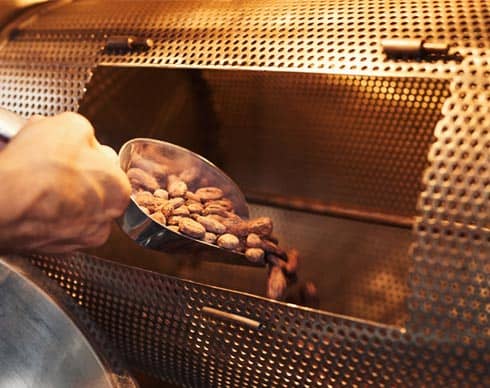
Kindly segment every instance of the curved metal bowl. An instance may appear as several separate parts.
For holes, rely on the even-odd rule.
[[[194,189],[203,186],[213,186],[221,188],[224,192],[226,197],[232,201],[236,213],[244,219],[248,219],[249,213],[247,204],[244,195],[232,179],[212,163],[201,156],[185,148],[159,140],[142,138],[137,138],[129,141],[122,146],[119,153],[120,166],[126,172],[130,167],[133,160],[137,158],[142,158],[164,163],[171,171],[178,172],[188,169],[197,169],[199,178]],[[238,265],[257,266],[263,266],[263,264],[250,263],[243,254],[223,249],[215,245],[204,242],[173,231],[154,221],[142,211],[133,199],[132,199],[125,213],[118,221],[124,232],[141,246],[170,254],[187,258]]]
[[[47,294],[25,277],[21,275],[0,259],[0,387],[18,388],[39,387],[64,387],[83,388],[87,387],[108,388],[120,387],[111,377],[112,373],[104,365],[99,357],[81,332],[68,316]]]

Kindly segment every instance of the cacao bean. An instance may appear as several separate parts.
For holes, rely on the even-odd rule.
[[[166,200],[168,200],[169,196],[167,191],[163,189],[157,189],[153,194],[155,197],[160,198]]]
[[[287,253],[287,262],[285,267],[284,268],[287,273],[290,274],[296,273],[298,268],[299,258],[299,254],[298,250],[294,249],[290,249]]]
[[[258,263],[263,262],[264,258],[264,252],[262,249],[258,248],[247,248],[245,252],[245,256],[246,256],[248,260],[254,263]]]
[[[267,284],[267,292],[266,290],[267,297],[278,300],[282,298],[286,289],[287,285],[287,281],[285,276],[281,268],[274,266],[273,265],[269,273]]]
[[[261,248],[262,244],[262,241],[258,235],[254,233],[250,233],[247,237],[246,243],[247,245],[247,247],[254,248]]]
[[[222,198],[223,196],[223,192],[220,188],[214,187],[202,187],[197,190],[196,190],[195,194],[199,197],[201,201],[205,202],[206,201],[214,200],[218,200]]]
[[[197,216],[196,221],[198,222],[205,227],[208,232],[210,232],[218,234],[222,234],[226,232],[226,227],[221,223],[213,218],[201,216]]]
[[[166,218],[164,214],[163,213],[159,211],[159,212],[154,213],[150,215],[151,218],[158,223],[162,225],[166,225]]]
[[[257,234],[262,237],[266,237],[271,235],[273,229],[273,225],[272,220],[268,217],[259,217],[248,222],[248,227],[250,232],[253,233]]]
[[[189,209],[184,205],[181,206],[173,210],[172,214],[175,216],[189,216],[190,214]]]
[[[178,208],[183,205],[185,204],[185,202],[184,198],[180,197],[176,197],[169,200],[168,200],[167,204],[171,205],[174,209]]]
[[[160,187],[158,182],[154,177],[143,170],[138,168],[130,168],[126,174],[130,182],[131,186],[134,191],[142,190],[146,190],[152,192],[156,191]]]
[[[165,180],[169,172],[169,170],[167,166],[157,163],[154,161],[142,157],[140,158],[136,158],[131,161],[131,167],[140,169],[144,171],[153,177],[160,182]]]
[[[167,224],[170,225],[179,225],[181,220],[185,219],[187,217],[177,216],[172,216],[174,215],[167,217]]]
[[[188,200],[190,200],[201,203],[200,197],[194,193],[190,191],[188,191],[185,194],[185,198]]]
[[[278,267],[284,270],[286,266],[286,262],[280,257],[272,253],[268,253],[266,256],[266,261],[270,263],[272,265],[276,267]]]
[[[213,233],[209,232],[207,232],[203,235],[205,236],[201,239],[204,241],[211,244],[215,244],[217,239],[217,235]]]
[[[280,257],[285,260],[287,260],[287,256],[285,251],[283,250],[278,246],[272,242],[267,240],[262,240],[261,248],[268,253],[271,253]]]
[[[199,203],[195,202],[189,203],[189,201],[186,202],[186,203],[190,213],[202,213],[203,209],[203,206]]]
[[[170,197],[183,197],[185,194],[187,190],[187,185],[184,181],[180,180],[174,180],[174,181],[168,184],[167,189],[168,192]]]
[[[191,237],[200,239],[203,238],[206,232],[205,228],[200,224],[196,221],[193,220],[189,218],[181,218],[179,222],[179,231]]]
[[[218,247],[219,246],[223,248],[232,250],[237,248],[239,245],[239,239],[235,235],[228,233],[221,235],[217,240]]]
[[[174,232],[179,232],[179,226],[177,225],[168,225],[167,228],[168,229]]]
[[[222,218],[221,222],[224,224],[228,232],[235,235],[240,237],[244,237],[248,235],[249,231],[248,228],[247,223],[242,220],[239,217],[238,219],[234,218]]]
[[[220,205],[217,205],[212,203],[208,206],[205,207],[202,213],[205,215],[216,214],[225,217],[227,216],[229,212],[228,211],[226,208]]]
[[[232,211],[233,209],[233,205],[231,201],[228,199],[224,198],[219,200],[214,200],[205,202],[205,208],[212,205],[220,206],[228,211]]]
[[[165,202],[163,199],[154,197],[150,192],[145,191],[141,191],[134,194],[133,198],[138,205],[146,207],[151,213],[156,212],[161,209]]]

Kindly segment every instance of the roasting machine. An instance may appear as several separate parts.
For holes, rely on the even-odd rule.
[[[83,0],[40,3],[5,19],[0,39],[0,106],[27,117],[33,114],[51,115],[68,110],[78,111],[93,121],[99,141],[117,149],[134,137],[153,138],[180,145],[206,157],[228,174],[243,190],[252,216],[271,216],[280,242],[301,252],[298,282],[309,281],[316,286],[319,305],[307,306],[293,300],[275,301],[265,298],[266,269],[197,260],[194,254],[173,255],[141,248],[115,225],[109,241],[99,248],[66,256],[3,256],[0,263],[15,277],[21,276],[66,314],[100,356],[121,367],[106,369],[120,378],[108,383],[136,384],[127,371],[185,387],[490,386],[490,5],[487,0],[253,0],[107,1]],[[0,268],[0,291],[5,281]]]

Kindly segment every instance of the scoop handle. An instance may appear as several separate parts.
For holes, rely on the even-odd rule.
[[[10,140],[16,135],[25,124],[27,120],[21,116],[13,112],[3,108],[0,108],[0,139],[8,142]]]

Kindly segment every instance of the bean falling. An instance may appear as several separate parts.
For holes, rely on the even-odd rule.
[[[280,248],[278,241],[273,235],[273,221],[268,217],[260,217],[248,220],[243,219],[235,213],[232,201],[227,198],[221,188],[210,186],[199,186],[199,171],[193,168],[171,173],[168,167],[152,161],[136,159],[126,173],[132,185],[132,197],[139,207],[155,221],[176,233],[181,233],[192,238],[230,250],[244,254],[250,262],[267,264],[268,268],[267,297],[280,300],[286,297],[287,287],[297,283],[297,272],[299,257],[298,250],[292,249],[287,252]],[[298,303],[306,303],[303,299]]]

